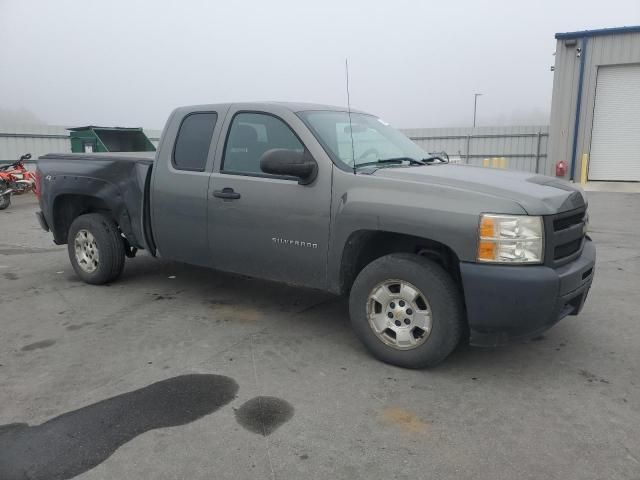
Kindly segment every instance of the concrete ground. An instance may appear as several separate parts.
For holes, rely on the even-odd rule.
[[[598,266],[590,296],[581,316],[566,318],[537,341],[496,349],[459,348],[441,367],[423,371],[402,370],[377,362],[368,355],[349,329],[346,302],[326,295],[157,260],[143,256],[128,262],[122,278],[109,286],[89,286],[78,281],[70,267],[65,247],[53,246],[50,235],[40,230],[33,215],[37,207],[33,197],[15,198],[11,207],[0,215],[0,478],[165,479],[389,479],[393,478],[520,479],[640,479],[640,194],[590,193],[591,233],[598,247]]]

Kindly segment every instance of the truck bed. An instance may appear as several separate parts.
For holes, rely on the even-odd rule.
[[[38,160],[62,159],[75,160],[91,160],[104,161],[110,159],[116,159],[125,161],[147,163],[151,164],[154,162],[156,152],[105,152],[103,153],[51,153],[41,156]]]
[[[102,205],[90,205],[94,207],[103,207],[112,211],[128,241],[133,247],[149,249],[153,251],[148,210],[149,182],[156,152],[123,152],[121,153],[95,153],[87,154],[67,153],[49,154],[39,157],[37,170],[40,180],[40,203],[43,214],[53,234],[56,243],[66,243],[66,227],[63,220],[54,221],[54,209],[58,212],[66,200],[80,196],[91,196],[94,202]]]

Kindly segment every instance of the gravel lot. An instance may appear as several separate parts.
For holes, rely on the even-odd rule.
[[[640,194],[590,193],[591,230],[599,251],[594,285],[582,315],[565,319],[534,342],[497,349],[460,348],[441,367],[426,371],[408,371],[373,361],[349,330],[346,302],[327,295],[161,261],[143,255],[127,263],[123,277],[113,285],[98,287],[82,284],[71,270],[65,247],[53,246],[50,235],[40,230],[33,215],[37,208],[34,197],[18,197],[0,220],[0,478],[165,479],[388,479],[392,478],[521,479],[640,479]]]

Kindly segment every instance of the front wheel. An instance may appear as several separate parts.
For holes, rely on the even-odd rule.
[[[8,193],[0,196],[0,210],[2,210],[6,209],[10,206],[11,202],[11,195],[12,194]],[[1,185],[0,189],[2,189]]]
[[[355,280],[350,294],[349,307],[352,326],[357,336],[375,357],[387,363],[408,368],[431,367],[443,361],[456,347],[461,337],[464,321],[463,301],[459,289],[449,274],[437,263],[417,255],[400,253],[387,255],[372,262],[363,269]]]
[[[85,282],[91,284],[103,284],[115,280],[121,273],[124,267],[125,257],[125,246],[124,241],[114,221],[106,215],[94,213],[79,216],[72,223],[68,233],[68,252],[71,263],[77,275]]]

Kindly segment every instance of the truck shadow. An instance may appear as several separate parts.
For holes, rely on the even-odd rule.
[[[285,327],[292,337],[304,334],[304,338],[313,338],[315,343],[325,341],[325,335],[330,335],[330,341],[344,343],[344,348],[357,351],[357,355],[375,361],[356,338],[349,325],[348,301],[344,298],[323,292],[286,285],[174,262],[168,262],[144,256],[128,263],[124,273],[118,283],[131,284],[132,288],[157,289],[160,281],[167,292],[177,291],[181,293],[168,295],[174,301],[184,303],[187,308],[195,302],[209,303],[212,308],[212,315],[224,317],[226,309],[234,312],[229,321],[243,321],[244,311],[261,312],[281,328]],[[471,347],[463,341],[445,362],[429,371],[454,372],[481,365],[497,372],[508,370],[505,365],[519,364],[518,368],[526,370],[526,365],[519,363],[524,360],[531,361],[540,368],[540,352],[544,353],[549,362],[553,361],[555,351],[563,348],[561,328],[555,327],[536,341],[526,342],[516,342],[496,348],[483,348]],[[161,292],[152,298],[167,298],[165,293]],[[246,318],[254,318],[247,313]]]
[[[70,479],[95,467],[111,456],[118,448],[144,432],[154,429],[185,425],[213,412],[232,401],[236,396],[238,384],[230,377],[208,374],[192,374],[179,376],[157,382],[140,389],[125,393],[61,415],[37,426],[18,423],[0,426],[0,478],[4,480],[42,479],[53,480]]]
[[[131,285],[133,289],[143,287],[147,290],[157,290],[155,293],[166,298],[167,294],[174,300],[180,301],[182,297],[194,298],[199,297],[202,302],[225,304],[230,303],[261,308],[271,311],[277,310],[289,313],[301,313],[312,309],[318,305],[342,300],[342,298],[322,291],[298,287],[266,280],[262,280],[201,267],[155,259],[146,255],[127,262],[124,272],[114,285]]]

